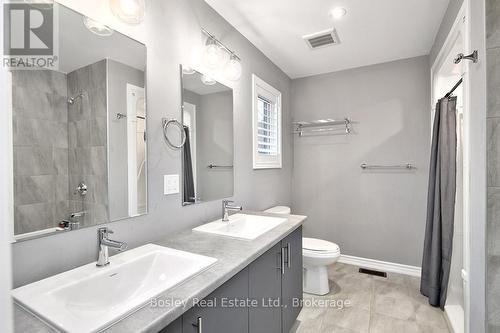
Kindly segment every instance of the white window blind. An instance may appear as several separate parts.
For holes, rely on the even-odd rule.
[[[281,93],[277,90],[256,76],[254,74],[253,79],[253,95],[254,143],[254,169],[271,168],[281,168]]]
[[[257,131],[258,153],[266,155],[278,155],[278,115],[276,111],[276,105],[272,102],[260,96],[259,96],[257,101],[258,105],[258,124]]]

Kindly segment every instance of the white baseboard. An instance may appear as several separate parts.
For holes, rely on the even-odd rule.
[[[459,305],[455,304],[453,305],[445,305],[444,316],[446,320],[450,333],[464,333],[464,309]]]
[[[338,262],[352,265],[361,267],[383,271],[408,275],[417,277],[421,277],[421,268],[419,267],[401,264],[381,261],[377,260],[358,257],[346,255],[341,255]]]

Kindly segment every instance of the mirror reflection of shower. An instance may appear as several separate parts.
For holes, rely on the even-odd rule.
[[[147,211],[147,179],[146,173],[147,169],[146,160],[146,116],[145,93],[145,88],[134,84],[126,83],[127,111],[126,117],[127,121],[127,146],[126,157],[128,161],[128,189],[129,194],[128,199],[129,216],[134,216],[142,214]]]
[[[80,92],[79,94],[72,97],[68,98],[67,103],[68,101],[68,104],[72,105],[79,99],[83,98],[84,94],[84,92]]]

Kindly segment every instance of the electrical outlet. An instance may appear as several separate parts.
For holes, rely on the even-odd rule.
[[[179,187],[179,176],[180,175],[177,174],[173,175],[164,175],[164,195],[178,194],[180,192]]]

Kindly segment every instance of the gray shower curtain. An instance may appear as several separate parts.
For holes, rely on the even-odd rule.
[[[442,99],[437,103],[433,129],[429,177],[426,226],[422,266],[422,271],[420,291],[424,295],[428,297],[431,305],[444,309],[450,272],[453,241],[456,185],[456,160],[457,146],[456,123],[456,97]]]

